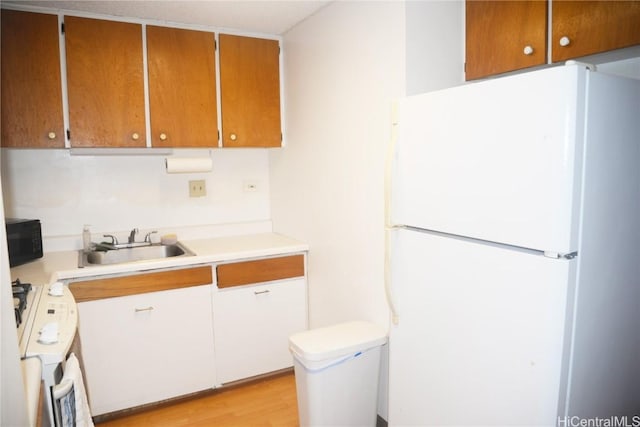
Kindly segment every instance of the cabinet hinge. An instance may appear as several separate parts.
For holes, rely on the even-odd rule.
[[[61,34],[64,34],[65,32],[65,26],[63,21],[61,24]]]
[[[217,51],[217,40],[214,39],[214,51]]]
[[[70,131],[68,128],[66,131],[67,140],[71,141],[69,140],[71,139],[70,137]]]

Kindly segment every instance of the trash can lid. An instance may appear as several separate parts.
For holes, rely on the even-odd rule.
[[[289,339],[291,350],[299,356],[311,361],[318,361],[341,356],[382,345],[387,342],[387,335],[385,329],[378,325],[364,321],[353,321],[301,332],[291,335]]]

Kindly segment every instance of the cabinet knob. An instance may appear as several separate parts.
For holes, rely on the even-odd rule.
[[[531,45],[524,46],[523,53],[528,56],[533,54],[534,50]]]
[[[237,135],[233,133],[231,135],[230,133],[230,138],[232,141],[236,141],[237,139]]]
[[[47,136],[49,140],[54,140],[56,137],[56,133],[52,131],[48,133]]]
[[[167,139],[167,135],[165,133],[161,133],[159,136],[159,137],[161,141],[165,141]]]
[[[564,36],[560,38],[559,42],[560,46],[564,47],[568,46],[571,42],[571,41],[568,36]]]
[[[131,137],[132,137],[132,139],[137,141],[140,137],[138,133],[134,132]]]

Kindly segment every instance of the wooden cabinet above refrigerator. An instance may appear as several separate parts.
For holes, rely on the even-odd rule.
[[[466,61],[465,65],[466,79],[470,80],[554,62],[558,62],[640,44],[640,1],[567,1],[561,0],[549,2],[535,0],[513,1],[468,1],[466,3]],[[551,31],[550,40],[547,35],[550,26]],[[550,60],[547,52],[551,52]]]

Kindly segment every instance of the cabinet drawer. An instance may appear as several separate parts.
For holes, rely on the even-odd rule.
[[[157,272],[139,274],[69,283],[69,288],[77,302],[84,302],[93,300],[138,294],[203,285],[212,283],[212,272],[210,266]]]
[[[289,256],[225,264],[217,266],[217,284],[218,288],[222,288],[245,285],[304,276],[304,254]]]

